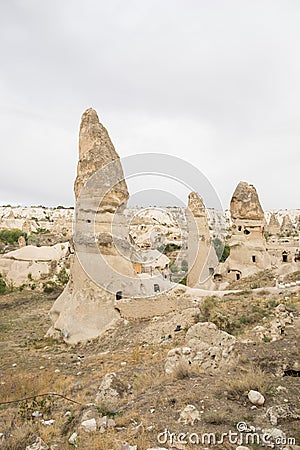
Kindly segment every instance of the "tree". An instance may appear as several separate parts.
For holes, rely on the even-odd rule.
[[[230,248],[228,244],[223,245],[225,244],[218,238],[216,238],[213,240],[213,244],[219,261],[221,262],[225,262],[228,257],[230,253]]]

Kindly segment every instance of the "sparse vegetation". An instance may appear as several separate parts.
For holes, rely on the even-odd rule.
[[[0,294],[4,294],[6,292],[6,288],[7,288],[5,280],[4,281],[3,276],[0,272]]]
[[[65,268],[62,268],[59,273],[58,273],[56,277],[57,277],[58,282],[63,286],[65,286],[67,283],[69,279],[69,276]]]
[[[10,244],[11,245],[16,245],[18,244],[18,240],[22,235],[26,240],[27,236],[26,233],[19,229],[3,229],[1,230],[0,231],[0,242],[4,243],[6,245]]]
[[[190,367],[188,361],[181,359],[176,365],[173,372],[173,378],[178,380],[182,380],[189,377],[190,375]]]
[[[227,382],[227,395],[229,399],[233,399],[238,400],[246,396],[250,390],[255,390],[259,391],[262,395],[266,396],[269,392],[271,384],[270,377],[263,371],[259,368],[251,368],[246,371],[240,373],[235,376],[230,378]]]
[[[215,238],[214,240],[213,238],[213,244],[219,261],[224,263],[229,256],[230,254],[230,249],[229,245],[225,243],[225,245],[219,238]]]

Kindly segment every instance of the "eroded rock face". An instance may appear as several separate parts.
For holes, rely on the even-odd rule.
[[[89,179],[97,171],[113,161],[117,160],[119,157],[111,141],[107,131],[104,126],[100,123],[96,111],[90,108],[83,113],[81,120],[79,138],[79,160],[77,168],[77,176],[75,182],[74,189],[76,200],[82,188]],[[129,196],[125,180],[113,188],[105,198],[104,202],[110,212],[114,212],[116,208],[126,201]]]
[[[258,196],[257,192],[254,186],[245,182],[240,182],[235,190],[231,200],[230,209],[232,224],[232,235],[229,241],[230,250],[230,254],[222,267],[222,274],[227,281],[235,281],[254,274],[265,269],[271,268],[271,257],[266,247],[265,231],[266,223],[265,217]]]
[[[213,371],[227,367],[233,363],[235,355],[234,350],[236,338],[223,331],[219,330],[215,324],[208,322],[194,324],[188,331],[186,335],[187,345],[181,348],[176,348],[169,351],[165,367],[166,373],[171,374],[176,370],[178,364],[188,363],[191,368],[199,368],[208,371]]]
[[[202,199],[197,192],[191,192],[188,197],[188,207],[194,216],[195,217],[206,217],[206,213],[204,204]]]
[[[264,213],[259,200],[257,192],[254,186],[245,182],[240,182],[234,192],[231,200],[230,207],[231,218],[233,219],[264,220]]]
[[[286,235],[286,236],[291,235],[295,233],[295,229],[289,215],[285,215],[283,218],[283,219],[280,230],[281,234]]]
[[[272,235],[277,235],[280,231],[280,225],[278,220],[275,214],[273,212],[270,217],[270,219],[266,229]]]
[[[82,116],[79,138],[79,159],[74,189],[76,200],[76,224],[73,237],[75,252],[71,257],[70,280],[63,293],[56,301],[50,311],[50,315],[53,325],[47,334],[55,337],[62,336],[65,341],[72,344],[94,338],[99,336],[117,321],[120,316],[114,306],[116,295],[112,289],[107,289],[96,279],[94,274],[98,271],[107,284],[117,282],[115,272],[109,268],[112,267],[126,276],[135,276],[130,260],[119,255],[111,238],[114,214],[118,208],[123,209],[128,198],[128,192],[122,171],[121,164],[115,164],[119,182],[110,190],[106,188],[110,181],[109,176],[110,170],[105,171],[106,177],[103,176],[103,168],[114,161],[118,161],[118,156],[105,128],[100,124],[97,114],[93,109],[88,109]],[[107,268],[107,276],[101,272],[105,269],[99,269],[99,254],[103,250],[105,261],[104,268]],[[127,246],[127,241],[114,233],[114,237],[120,241],[120,245]],[[82,266],[83,261],[87,261],[88,265]],[[105,196],[99,196],[99,192],[104,192]],[[102,198],[100,205],[98,198]],[[91,230],[90,222],[94,226]]]
[[[188,262],[189,270],[187,280],[187,285],[190,287],[198,287],[207,288],[212,287],[204,283],[209,283],[210,273],[209,267],[215,268],[217,264],[217,257],[214,249],[211,245],[211,239],[208,221],[204,204],[202,199],[197,192],[190,192],[188,199],[187,219],[189,231],[188,232]]]
[[[120,380],[114,372],[106,375],[103,379],[100,386],[95,399],[95,403],[98,405],[102,405],[104,404],[112,408],[117,407],[119,401],[128,391],[128,386],[124,382]]]

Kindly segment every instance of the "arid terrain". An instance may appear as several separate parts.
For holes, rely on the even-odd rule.
[[[299,292],[290,293],[285,290],[275,295],[262,291],[256,293],[246,290],[234,295],[227,295],[220,299],[213,297],[204,298],[200,306],[200,313],[193,318],[194,323],[209,321],[237,337],[237,356],[234,366],[227,371],[217,371],[213,374],[202,370],[197,371],[181,365],[171,376],[164,372],[168,350],[184,344],[188,326],[177,332],[170,326],[169,333],[160,336],[159,343],[148,343],[152,340],[145,331],[155,320],[120,321],[117,327],[105,333],[101,338],[72,347],[44,336],[50,324],[48,313],[56,295],[17,289],[0,297],[1,367],[0,371],[1,381],[0,391],[1,407],[0,429],[3,449],[22,450],[36,442],[39,436],[50,449],[68,449],[73,447],[68,441],[73,432],[78,433],[73,445],[81,449],[129,449],[168,448],[189,449],[196,448],[235,449],[238,445],[228,443],[204,445],[159,443],[157,435],[167,429],[173,433],[214,433],[218,436],[231,430],[235,432],[237,423],[244,422],[258,430],[280,429],[287,438],[294,438],[299,446],[300,394],[300,369],[299,346],[300,324],[300,301]],[[292,323],[286,325],[277,340],[262,338],[252,330],[258,325],[266,325],[273,320],[278,304],[284,304],[287,311],[293,315]],[[104,375],[115,372],[119,385],[120,396],[93,405]],[[85,417],[94,417],[99,422],[103,416],[113,419],[109,425],[94,433],[87,432],[80,426]],[[199,420],[179,422],[180,414],[187,405],[193,405],[199,413]],[[259,391],[266,398],[263,406],[253,406],[246,395],[250,389]],[[269,408],[280,406],[275,425],[270,422]],[[247,448],[260,449],[261,445],[249,444]],[[275,448],[299,448],[279,445]],[[162,321],[169,322],[167,316]]]

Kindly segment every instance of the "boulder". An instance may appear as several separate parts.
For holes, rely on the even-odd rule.
[[[116,373],[107,373],[103,379],[96,395],[95,402],[98,406],[104,404],[108,407],[113,408],[117,407],[120,399],[124,397],[128,391],[128,386],[122,381],[117,377]]]
[[[291,406],[287,404],[285,405],[278,405],[270,407],[267,411],[266,414],[270,421],[271,425],[275,426],[280,422],[283,420],[299,420],[300,418],[300,410],[296,409]]]
[[[191,327],[186,334],[186,338],[187,346],[173,349],[168,352],[165,368],[167,374],[172,374],[180,363],[188,363],[191,368],[200,369],[211,372],[229,367],[233,362],[235,358],[235,354],[234,350],[236,342],[236,338],[223,331],[219,330],[215,324],[208,322],[199,322]]]
[[[259,392],[255,390],[250,390],[248,394],[248,398],[251,403],[256,406],[261,406],[265,403],[265,399],[263,395]]]
[[[88,433],[93,432],[97,430],[97,423],[95,418],[93,418],[81,422],[81,427],[84,431]]]

